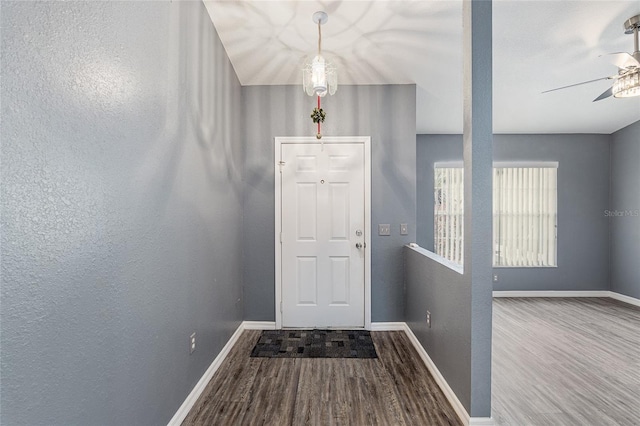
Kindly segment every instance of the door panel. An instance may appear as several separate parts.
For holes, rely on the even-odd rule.
[[[319,144],[285,144],[281,145],[282,177],[281,197],[282,261],[282,323],[284,327],[364,327],[364,247],[357,248],[356,243],[364,244],[365,239],[364,176],[364,145],[359,143]]]
[[[305,257],[301,256],[296,259],[297,263],[296,285],[297,287],[297,299],[296,304],[299,306],[317,306],[317,257]]]
[[[296,203],[296,209],[298,214],[297,221],[297,240],[300,241],[306,240],[311,241],[316,241],[317,229],[318,226],[317,221],[317,185],[314,183],[297,183],[296,188],[297,192]]]
[[[349,227],[350,223],[349,216],[350,212],[349,195],[349,183],[331,183],[329,187],[330,195],[330,208],[328,213],[331,218],[331,227],[330,240],[347,240],[349,237]]]
[[[350,278],[349,257],[330,257],[331,271],[331,280],[332,296],[330,302],[331,306],[344,305],[349,305],[349,284]]]

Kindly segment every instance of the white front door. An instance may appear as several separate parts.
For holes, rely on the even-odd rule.
[[[365,165],[364,143],[319,143],[294,143],[281,145],[281,263],[282,327],[365,327],[365,249],[365,191]]]

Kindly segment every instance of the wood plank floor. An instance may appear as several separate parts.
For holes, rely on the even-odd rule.
[[[286,359],[250,358],[250,352],[259,336],[260,331],[244,331],[242,335],[185,420],[182,425],[424,425],[461,425],[459,419],[419,357],[404,332],[371,332],[379,359]]]
[[[498,425],[524,426],[529,425],[578,425],[583,426],[640,425],[640,308],[608,299],[582,298],[536,298],[508,299],[494,299],[493,324],[493,355],[492,378],[493,416]]]

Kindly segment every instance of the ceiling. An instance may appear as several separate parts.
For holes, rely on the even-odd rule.
[[[203,0],[242,85],[300,85],[302,63],[317,50],[317,27],[310,18],[316,10],[325,10],[330,17],[322,28],[323,55],[338,66],[338,84],[417,84],[417,133],[462,133],[462,4],[460,0],[401,1],[233,1]],[[495,133],[612,133],[640,119],[640,97],[621,99],[610,98],[597,102],[591,102],[612,84],[606,80],[541,95],[544,90],[616,74],[617,67],[600,55],[611,52],[633,52],[633,36],[624,34],[623,24],[625,20],[640,13],[640,0],[575,1],[557,0],[493,0],[493,124]]]

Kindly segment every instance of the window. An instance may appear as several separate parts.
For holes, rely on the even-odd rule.
[[[493,171],[493,267],[552,267],[557,265],[556,257],[557,201],[557,163],[518,164],[514,163],[495,163]],[[463,264],[463,239],[463,168],[459,165],[454,166],[446,163],[438,163],[435,168],[434,181],[434,252],[458,264]]]
[[[434,180],[434,252],[458,264],[462,264],[464,244],[463,237],[464,216],[463,191],[463,167],[440,167],[436,166]]]

